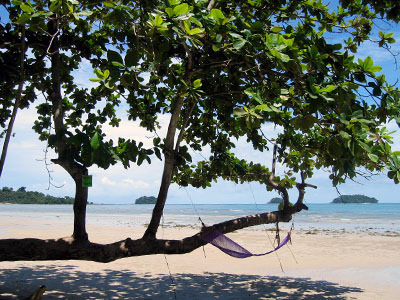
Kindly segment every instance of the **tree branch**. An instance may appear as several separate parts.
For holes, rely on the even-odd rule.
[[[289,196],[288,192],[286,188],[280,185],[274,180],[275,176],[276,165],[277,157],[277,143],[275,142],[273,150],[273,154],[272,169],[270,174],[268,177],[268,184],[273,188],[277,190],[281,195],[283,199],[284,203],[284,210],[288,209],[289,205]]]
[[[215,4],[215,0],[211,0],[208,5],[207,7],[207,11],[208,9],[209,11],[213,8]]]
[[[204,228],[196,234],[180,240],[146,239],[131,240],[130,238],[109,244],[100,244],[88,242],[75,243],[71,238],[54,239],[45,240],[28,238],[26,239],[8,239],[0,240],[0,261],[35,260],[86,260],[107,263],[125,257],[138,256],[156,254],[181,254],[188,253],[206,244],[202,237],[213,230],[217,230],[223,233],[229,233],[244,228],[264,224],[272,224],[278,222],[289,222],[292,215],[302,209],[295,206],[286,211],[276,211],[247,216],[227,221]]]
[[[192,114],[194,108],[195,108],[197,101],[195,98],[192,103],[182,122],[181,130],[180,131],[178,137],[176,141],[175,147],[175,151],[178,151],[180,144],[183,138],[184,133],[189,121],[190,117]]]

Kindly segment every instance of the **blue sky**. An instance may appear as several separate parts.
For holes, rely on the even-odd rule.
[[[63,196],[67,195],[74,196],[74,183],[63,169],[56,165],[48,166],[52,179],[52,183],[61,187],[57,188],[52,186],[48,189],[48,174],[44,160],[46,144],[38,141],[37,136],[31,128],[36,116],[35,110],[33,106],[28,110],[19,111],[14,128],[15,137],[11,141],[6,162],[0,182],[0,187],[8,186],[16,189],[23,186],[30,190],[40,191],[47,194]],[[113,166],[106,171],[92,166],[89,171],[93,178],[93,186],[89,190],[89,200],[98,203],[131,203],[137,198],[144,195],[151,196],[157,195],[162,173],[162,162],[154,157],[151,166],[144,162],[141,167],[133,166],[127,171],[120,165]],[[180,188],[176,185],[171,185],[167,203],[212,203],[265,203],[278,194],[274,192],[267,192],[264,186],[255,183],[247,184],[238,184],[222,181],[212,185],[209,189]],[[350,181],[339,186],[338,190],[343,194],[363,194],[377,198],[381,202],[400,202],[400,185],[396,185],[384,175],[375,177],[368,181],[360,177],[354,182]],[[361,47],[357,57],[364,58],[370,55],[375,63],[383,67],[382,71],[390,82],[396,82],[400,77],[392,56],[372,43],[368,43]],[[326,203],[338,196],[338,191],[330,184],[328,170],[316,171],[315,177],[308,181],[318,186],[317,190],[308,189],[305,198],[307,203]],[[150,134],[138,126],[136,122],[128,121],[125,112],[120,110],[122,121],[120,128],[104,127],[109,137],[116,137],[120,136],[142,140],[145,145],[151,146]],[[256,153],[244,140],[240,140],[235,153],[239,156],[270,165],[271,153]],[[381,30],[393,32],[397,41],[393,46],[393,52],[400,52],[400,26],[382,23]],[[92,70],[84,64],[76,75],[81,85],[86,86],[93,84],[88,79],[93,77]],[[168,121],[167,116],[163,116],[161,120],[163,127],[159,132],[161,136],[165,134]],[[201,153],[193,153],[193,160],[199,160],[208,155],[206,150]],[[400,151],[400,135],[396,133],[393,148]],[[273,128],[267,125],[264,129],[265,134],[273,134]],[[48,159],[55,157],[54,153],[48,152]],[[389,124],[390,129],[397,129],[396,124]],[[297,197],[296,193],[290,193],[293,198]]]

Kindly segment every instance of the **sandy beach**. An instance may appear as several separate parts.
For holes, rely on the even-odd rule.
[[[46,261],[0,262],[0,299],[24,299],[41,285],[46,285],[47,289],[42,299],[400,299],[400,237],[396,236],[317,231],[313,232],[293,231],[293,245],[281,249],[275,254],[244,259],[236,259],[226,255],[210,245],[185,255],[157,255],[122,259],[106,264],[83,261]],[[10,216],[0,218],[0,238],[22,238],[26,237],[47,238],[56,238],[70,235],[71,223],[36,219],[30,220]],[[105,243],[114,242],[128,237],[137,238],[142,235],[144,227],[101,226],[88,224],[89,239],[94,242]],[[233,239],[255,253],[265,251],[271,248],[266,232],[261,230],[242,230],[228,235]],[[159,237],[170,238],[182,238],[196,232],[196,228],[160,228]],[[273,233],[268,234],[273,240]]]

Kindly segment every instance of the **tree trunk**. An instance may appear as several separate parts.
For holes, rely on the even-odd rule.
[[[0,177],[1,177],[6,158],[7,152],[8,147],[12,132],[13,127],[16,117],[22,95],[23,86],[25,81],[24,77],[25,49],[25,25],[23,25],[21,31],[21,45],[20,68],[20,80],[13,109],[11,118],[9,122],[4,142],[0,162]]]
[[[74,242],[86,242],[88,239],[88,235],[86,231],[86,211],[88,196],[88,188],[82,186],[82,176],[88,174],[87,168],[74,162],[70,162],[66,160],[52,159],[51,161],[56,164],[60,165],[73,179],[75,183],[75,196],[73,208],[74,214],[74,228],[72,237]]]
[[[175,146],[175,137],[178,125],[179,119],[180,118],[184,100],[184,91],[178,94],[176,103],[172,111],[170,120],[165,141],[164,155],[165,159],[161,184],[155,207],[154,207],[151,220],[143,236],[144,239],[155,239],[162,215],[163,215],[163,211],[166,201],[168,192],[175,168],[176,160],[176,153],[179,149],[179,145],[187,125],[188,120],[184,121],[181,128]],[[193,74],[192,70],[193,66],[193,62],[192,55],[185,43],[183,43],[188,55],[188,62],[186,68],[186,72],[185,81],[188,86],[190,84]],[[185,117],[189,118],[193,108],[191,109]]]
[[[157,198],[157,201],[153,210],[151,220],[144,234],[143,238],[148,239],[155,239],[156,235],[160,222],[167,197],[168,192],[169,188],[172,178],[175,165],[175,159],[169,155],[165,155],[165,160],[164,167],[161,184]]]
[[[181,111],[183,104],[183,98],[180,94],[178,100],[173,110],[170,121],[166,137],[164,155],[165,159],[163,172],[162,179],[156,204],[153,210],[152,217],[150,222],[144,234],[143,238],[150,239],[155,239],[156,235],[160,222],[167,197],[168,191],[172,178],[175,166],[176,160],[175,153],[179,146],[179,144],[174,147],[175,136]],[[182,127],[181,131],[185,129]]]
[[[73,235],[74,241],[78,242],[83,241],[88,241],[88,235],[86,231],[86,211],[88,195],[88,188],[82,186],[82,175],[87,175],[87,169],[86,172],[79,172],[80,175],[74,177],[76,187],[74,205],[73,204],[74,216],[74,226]]]

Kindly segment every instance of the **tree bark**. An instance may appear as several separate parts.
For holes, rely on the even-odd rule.
[[[82,186],[82,181],[83,175],[88,175],[88,169],[85,167],[75,162],[71,162],[64,160],[56,159],[52,159],[52,162],[57,164],[64,168],[69,174],[73,179],[75,183],[75,197],[73,206],[74,216],[74,226],[73,233],[72,237],[74,242],[84,242],[88,241],[88,235],[86,229],[86,211],[88,196],[88,188]]]
[[[85,169],[80,172],[78,176],[74,179],[76,187],[75,196],[73,207],[74,213],[74,225],[73,236],[74,240],[78,242],[80,241],[84,241],[88,240],[88,235],[86,231],[86,211],[88,195],[88,188],[82,186],[82,176],[88,174],[86,167]]]
[[[63,104],[61,89],[61,74],[62,66],[58,36],[59,32],[59,27],[57,19],[55,19],[49,22],[49,30],[52,36],[49,42],[48,53],[51,57],[51,67],[52,85],[49,97],[53,106],[53,117],[56,136],[56,150],[58,153],[58,158],[51,160],[55,163],[58,164],[65,169],[74,180],[76,188],[73,208],[74,212],[74,224],[73,235],[72,235],[74,242],[84,242],[88,240],[88,235],[86,231],[86,210],[88,195],[88,188],[82,186],[82,176],[88,174],[87,168],[77,163],[70,156],[68,152],[68,144],[65,139],[65,132]]]
[[[148,239],[155,239],[156,235],[160,222],[167,197],[170,184],[172,179],[173,173],[175,166],[175,159],[173,154],[167,155],[166,153],[164,167],[161,184],[157,198],[157,201],[153,210],[151,220],[144,234],[143,238]]]
[[[153,210],[151,219],[143,237],[145,239],[155,239],[162,215],[173,174],[176,162],[176,153],[179,149],[179,144],[187,125],[187,121],[184,121],[181,128],[175,146],[175,137],[178,125],[179,119],[180,118],[184,100],[183,92],[178,94],[176,103],[173,108],[166,136],[164,154],[165,160],[161,184],[155,206]],[[188,56],[185,74],[185,79],[186,85],[190,85],[193,74],[193,59],[191,51],[185,42],[181,42]],[[191,115],[192,109],[188,111]]]
[[[23,25],[21,31],[21,44],[20,67],[20,80],[13,109],[10,121],[9,122],[4,142],[0,162],[0,177],[1,177],[7,153],[8,147],[12,132],[13,127],[22,96],[22,92],[24,84],[25,78],[24,74],[25,72],[24,68],[25,58],[25,25]]]
[[[88,241],[80,243],[74,243],[73,238],[65,238],[53,240],[29,239],[10,239],[0,240],[0,261],[35,260],[86,260],[107,263],[125,257],[138,256],[156,254],[181,254],[188,253],[208,243],[201,238],[214,229],[226,234],[244,228],[264,224],[269,224],[279,222],[289,222],[293,214],[302,209],[302,207],[293,206],[286,211],[277,211],[247,216],[223,222],[210,227],[206,227],[196,234],[180,240],[150,239],[145,239],[131,240],[130,238],[109,244],[102,244],[92,243]]]

